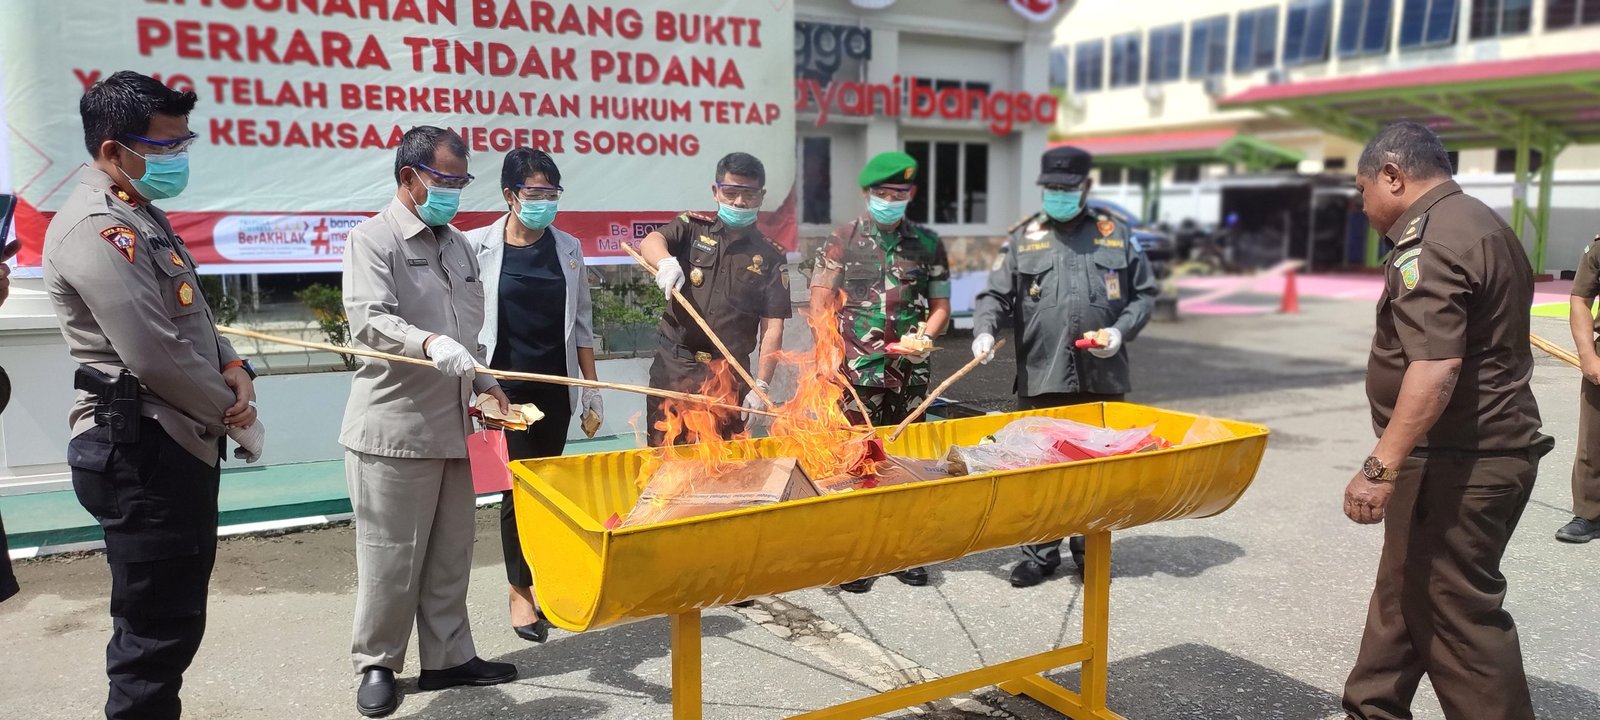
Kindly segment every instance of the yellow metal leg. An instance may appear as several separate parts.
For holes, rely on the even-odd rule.
[[[702,716],[702,670],[701,619],[698,610],[670,616],[671,628],[671,663],[673,720],[699,720]]]
[[[1084,602],[1083,642],[1092,649],[1091,657],[1082,664],[1082,698],[1086,708],[1092,712],[1106,709],[1107,675],[1107,654],[1109,639],[1109,616],[1111,552],[1111,537],[1109,532],[1096,532],[1085,535]]]

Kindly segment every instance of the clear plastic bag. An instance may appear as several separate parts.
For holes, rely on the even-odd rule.
[[[1118,430],[1099,427],[1071,421],[1048,418],[1030,417],[1013,421],[992,436],[995,441],[977,446],[952,446],[946,459],[953,474],[970,474],[1015,469],[1140,452],[1168,447],[1168,443],[1153,434],[1153,427]]]
[[[1237,436],[1218,420],[1208,416],[1199,416],[1187,432],[1181,444],[1185,446],[1200,443],[1229,439]]]

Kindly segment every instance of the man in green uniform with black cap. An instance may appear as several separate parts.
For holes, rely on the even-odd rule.
[[[946,251],[937,233],[904,219],[907,207],[916,194],[917,161],[904,152],[886,152],[873,157],[858,176],[867,204],[867,214],[838,228],[819,250],[810,284],[812,311],[831,309],[839,304],[838,292],[845,293],[837,314],[839,331],[846,345],[842,370],[866,408],[848,402],[846,411],[856,423],[865,419],[878,426],[898,424],[926,397],[930,380],[928,357],[932,341],[942,330],[950,312],[950,282]],[[928,580],[926,569],[916,567],[895,574],[908,585],[925,585]],[[874,579],[868,578],[840,586],[849,592],[867,592]]]
[[[1125,343],[1134,339],[1147,322],[1159,292],[1150,263],[1131,238],[1130,227],[1111,217],[1092,213],[1085,208],[1090,188],[1091,155],[1080,149],[1064,145],[1044,153],[1038,185],[1042,187],[1043,212],[1013,235],[975,303],[973,354],[989,361],[1002,316],[1011,317],[1017,340],[1017,410],[1023,410],[1086,403],[1122,400],[1131,387]],[[1015,587],[1035,586],[1060,566],[1060,540],[1023,547],[1027,559],[1014,568],[1010,580]],[[1097,344],[1077,350],[1076,340],[1093,336]]]

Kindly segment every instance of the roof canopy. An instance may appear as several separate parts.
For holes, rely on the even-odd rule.
[[[1428,67],[1387,73],[1259,86],[1218,100],[1218,108],[1250,108],[1279,111],[1312,126],[1365,142],[1385,123],[1406,117],[1429,124],[1452,149],[1517,146],[1526,142],[1536,148],[1556,151],[1572,143],[1600,143],[1600,56],[1600,52]]]
[[[1220,163],[1239,163],[1253,170],[1266,170],[1282,164],[1299,162],[1304,157],[1301,153],[1227,129],[1086,138],[1052,142],[1051,147],[1069,145],[1089,151],[1097,165],[1108,165],[1158,170],[1179,162]]]

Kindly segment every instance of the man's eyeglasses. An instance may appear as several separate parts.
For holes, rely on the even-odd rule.
[[[731,201],[742,201],[752,204],[758,204],[763,200],[765,193],[764,188],[724,183],[718,183],[714,186],[724,198]]]
[[[897,202],[910,200],[914,187],[915,186],[877,185],[870,188],[871,196],[884,200]]]
[[[124,134],[124,139],[147,145],[158,149],[153,152],[144,154],[148,156],[165,156],[176,155],[187,151],[192,144],[199,138],[198,134],[192,132],[182,137],[166,140],[158,140],[132,134]]]
[[[516,184],[517,195],[521,200],[529,202],[546,201],[558,201],[564,190],[561,186],[547,186]]]
[[[463,189],[476,179],[472,174],[461,175],[454,175],[442,172],[422,163],[418,163],[417,167],[436,177],[436,186],[448,189]]]

